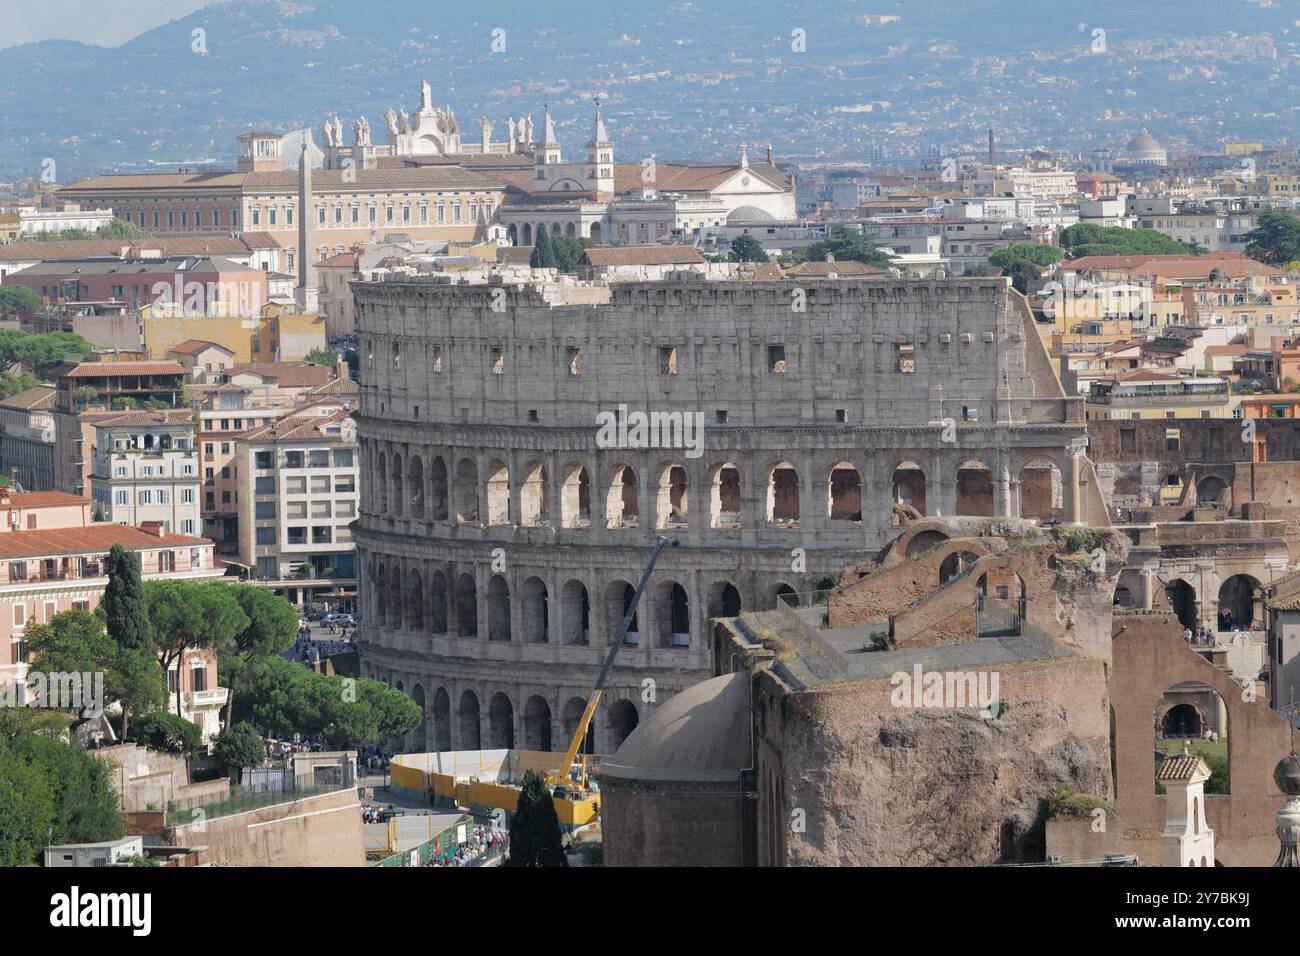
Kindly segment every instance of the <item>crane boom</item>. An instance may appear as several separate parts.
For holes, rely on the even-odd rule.
[[[594,686],[558,771],[551,781],[555,785],[567,785],[569,774],[598,705],[614,661],[622,646],[635,614],[641,597],[647,585],[661,551],[668,542],[666,537],[658,536],[649,559],[598,675]]]

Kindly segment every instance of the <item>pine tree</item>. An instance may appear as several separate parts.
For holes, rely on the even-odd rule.
[[[504,865],[518,867],[563,867],[568,865],[563,849],[559,823],[552,799],[542,774],[535,770],[525,772],[522,789],[511,825],[509,853]]]
[[[535,245],[530,260],[530,266],[534,268],[558,268],[558,262],[550,235],[545,229],[538,227]]]

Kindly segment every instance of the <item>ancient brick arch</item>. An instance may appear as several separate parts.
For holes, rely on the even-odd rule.
[[[952,538],[957,534],[950,525],[941,519],[922,519],[911,524],[887,547],[883,562],[887,568],[915,556],[919,549],[923,551],[937,543],[936,535],[940,535],[944,538]],[[922,539],[918,544],[913,544],[918,538]]]
[[[1118,630],[1113,639],[1110,697],[1115,717],[1116,812],[1124,831],[1125,844],[1146,862],[1158,860],[1158,839],[1166,818],[1164,798],[1154,794],[1155,774],[1152,756],[1155,745],[1154,715],[1165,689],[1187,682],[1202,683],[1218,693],[1227,711],[1229,776],[1233,793],[1205,796],[1206,819],[1215,832],[1217,857],[1226,865],[1267,866],[1276,854],[1274,814],[1283,801],[1271,778],[1273,766],[1290,750],[1290,729],[1285,719],[1272,711],[1263,697],[1249,701],[1241,686],[1188,647],[1182,639],[1182,626],[1170,615],[1117,615],[1114,620]],[[1234,746],[1234,741],[1249,742],[1247,746]]]

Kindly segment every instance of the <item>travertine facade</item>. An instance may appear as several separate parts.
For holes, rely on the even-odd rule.
[[[425,735],[410,742],[437,750],[509,746],[560,748],[572,728],[657,532],[678,543],[663,552],[641,605],[633,645],[624,649],[596,720],[595,748],[609,754],[657,702],[710,674],[706,621],[714,616],[771,607],[779,591],[806,591],[891,537],[896,501],[930,514],[993,514],[1108,523],[1084,449],[1080,401],[1061,395],[1023,299],[1000,279],[925,281],[714,281],[683,275],[659,281],[600,284],[572,280],[475,284],[417,281],[355,284],[361,355],[361,516],[356,528],[361,564],[363,673],[400,684],[427,707]],[[606,427],[602,414],[633,427],[636,413],[672,413],[688,424],[675,448],[637,441],[636,428]],[[1030,475],[1056,474],[1055,488],[1031,488]]]

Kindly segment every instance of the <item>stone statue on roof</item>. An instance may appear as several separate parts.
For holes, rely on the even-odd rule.
[[[410,128],[409,117],[404,109],[400,109],[398,114],[399,120],[399,128],[402,133],[410,133]]]
[[[396,112],[390,106],[385,113],[385,118],[390,139],[390,141],[396,137],[399,131],[398,120]]]
[[[363,115],[354,122],[354,138],[357,146],[371,146],[369,122]]]
[[[337,146],[334,137],[334,129],[331,121],[327,118],[324,122],[321,128],[325,143],[329,147]]]
[[[431,85],[422,77],[421,84],[421,99],[420,112],[424,113],[432,110],[431,97]]]

